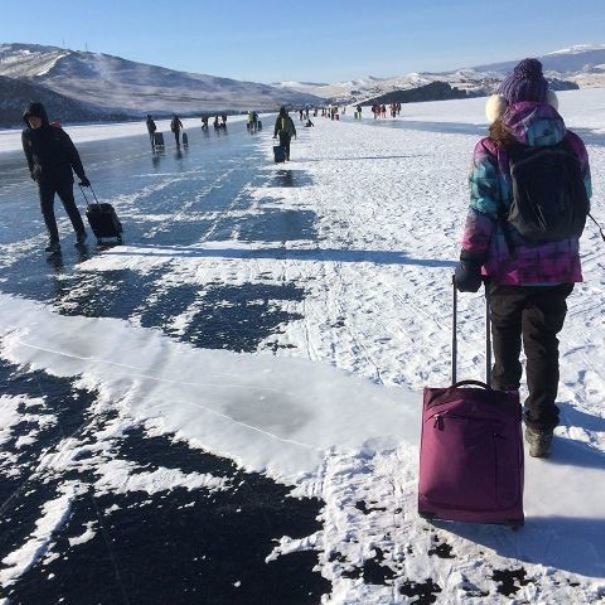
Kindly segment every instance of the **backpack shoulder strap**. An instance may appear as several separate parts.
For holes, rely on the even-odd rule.
[[[498,209],[498,224],[499,224],[503,234],[509,254],[514,259],[516,255],[516,250],[514,246],[511,233],[508,227],[507,213],[507,209],[504,204],[504,200],[501,199]],[[506,157],[509,177],[511,175],[512,165],[521,153],[523,153],[525,146],[519,143],[514,143],[503,147]]]

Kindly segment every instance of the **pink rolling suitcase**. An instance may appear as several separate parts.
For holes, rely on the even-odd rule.
[[[486,302],[486,383],[471,380],[456,382],[456,358],[457,352],[456,323],[457,309],[456,290],[454,286],[452,357],[452,386],[443,388],[424,387],[418,497],[418,509],[420,516],[429,519],[439,519],[469,522],[507,524],[516,529],[524,524],[523,499],[524,458],[521,426],[522,414],[517,391],[497,391],[490,388],[491,346],[489,324],[489,301]]]

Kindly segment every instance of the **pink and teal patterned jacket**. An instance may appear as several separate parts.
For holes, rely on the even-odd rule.
[[[471,200],[462,240],[461,259],[482,262],[482,273],[498,285],[543,285],[580,282],[582,277],[579,253],[579,239],[573,238],[540,244],[529,244],[512,226],[508,226],[514,253],[512,257],[503,230],[503,225],[498,219],[498,212],[501,205],[508,209],[512,195],[512,187],[507,152],[489,138],[484,138],[478,142],[474,150],[473,163],[469,180]],[[582,173],[588,197],[592,195],[590,171],[587,151],[581,139],[566,128],[563,120],[556,110],[546,103],[520,102],[509,107],[502,118],[507,129],[519,143],[532,146],[544,146],[557,144],[564,139],[580,160]]]

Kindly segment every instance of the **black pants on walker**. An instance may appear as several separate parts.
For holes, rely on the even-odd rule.
[[[42,214],[48,231],[49,237],[52,242],[59,242],[59,235],[54,210],[54,203],[55,193],[59,196],[70,219],[76,235],[84,234],[85,228],[80,213],[76,205],[73,192],[73,183],[69,182],[56,183],[45,181],[39,183],[39,195]]]
[[[289,162],[290,158],[290,153],[291,135],[284,132],[280,131],[279,136],[280,146],[285,149],[286,158]]]
[[[557,335],[563,326],[567,310],[566,300],[573,290],[573,283],[551,286],[489,286],[490,298],[491,322],[493,335],[494,365],[492,371],[492,385],[498,389],[514,389],[519,387],[522,371],[520,360],[521,339],[527,360],[526,372],[529,395],[525,402],[524,420],[527,426],[539,431],[550,431],[557,426],[559,419],[559,410],[555,403],[558,391],[559,375],[559,356]]]

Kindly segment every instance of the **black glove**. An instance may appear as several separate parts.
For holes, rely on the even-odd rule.
[[[91,183],[87,177],[85,176],[84,176],[80,178],[80,182],[79,185],[83,187],[90,187]]]
[[[458,264],[455,271],[455,284],[458,291],[463,292],[477,292],[480,288],[482,284],[481,269],[481,265],[478,261],[472,260],[463,260],[461,259]]]

